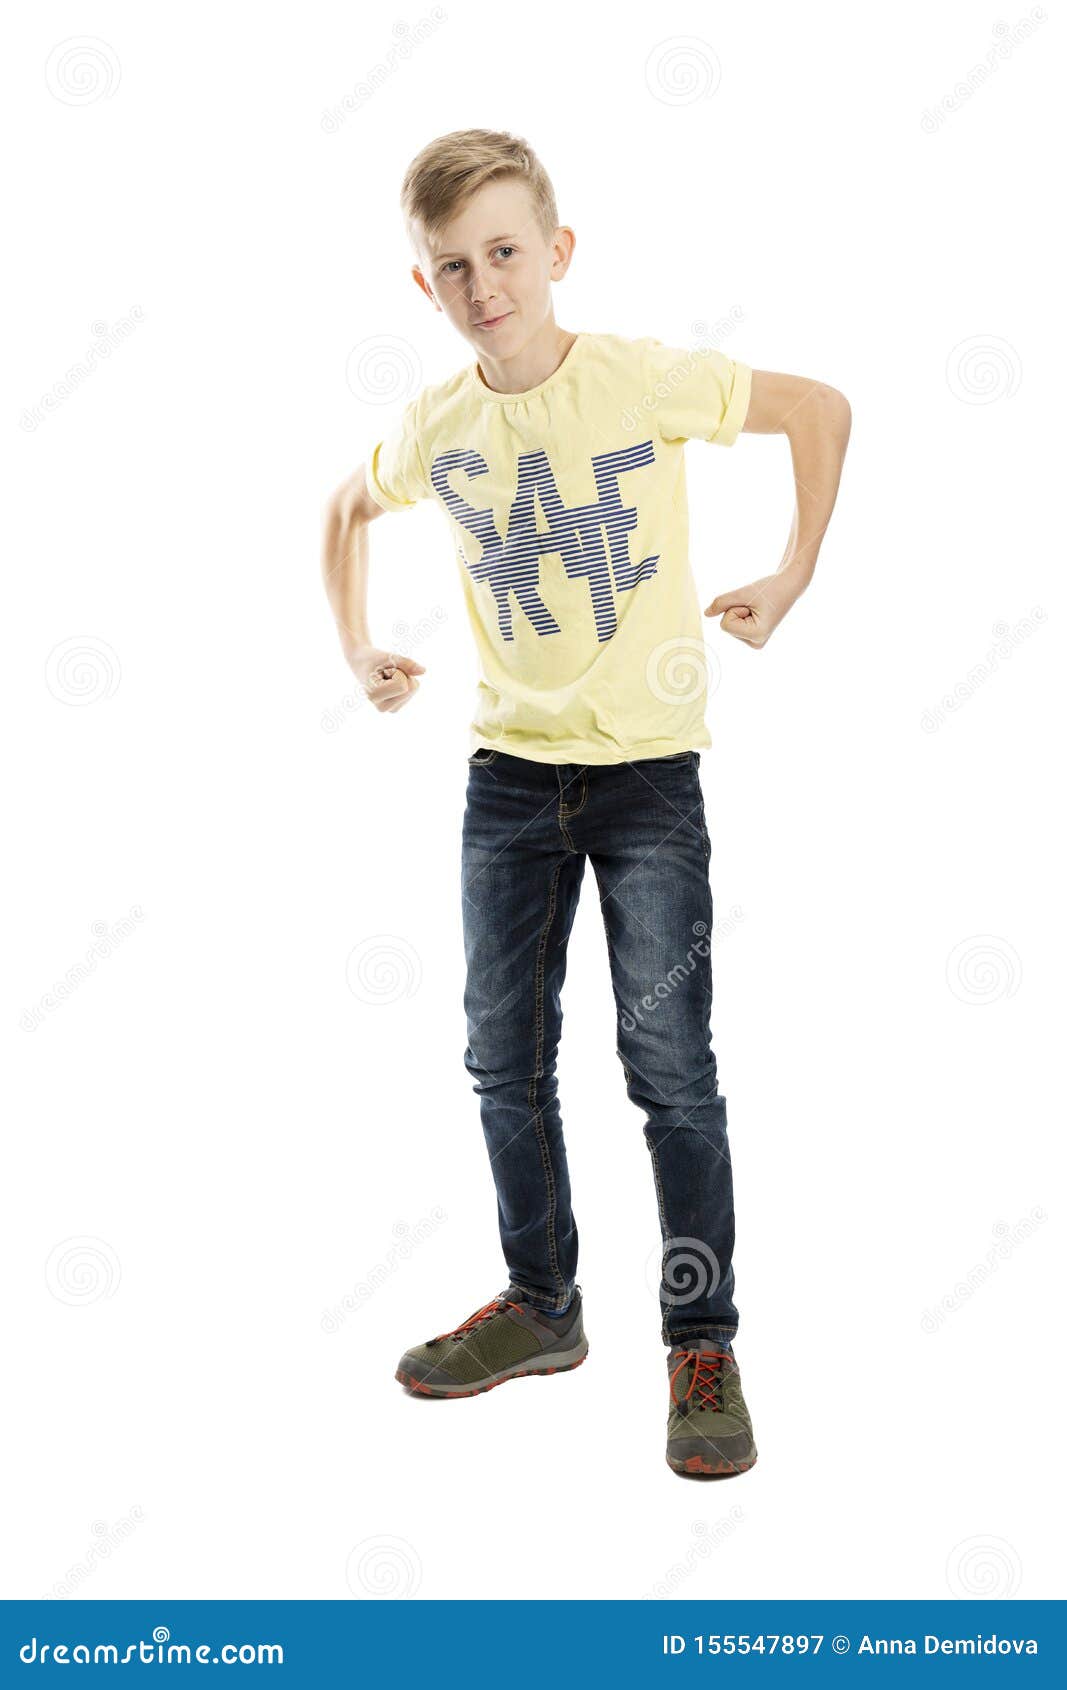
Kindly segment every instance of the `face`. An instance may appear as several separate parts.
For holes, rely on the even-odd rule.
[[[412,270],[417,283],[475,350],[492,358],[508,358],[526,346],[552,314],[551,282],[562,278],[569,264],[575,238],[572,230],[562,227],[547,241],[535,218],[529,192],[521,181],[507,178],[486,183],[432,239],[419,235],[419,265]]]

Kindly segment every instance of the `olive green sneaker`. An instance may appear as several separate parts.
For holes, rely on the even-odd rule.
[[[578,1367],[589,1350],[583,1327],[581,1291],[576,1287],[566,1314],[550,1318],[530,1304],[521,1290],[511,1285],[455,1328],[408,1350],[401,1358],[394,1376],[415,1393],[436,1397],[462,1397],[482,1393],[507,1380],[532,1374],[550,1374]]]
[[[757,1458],[750,1415],[742,1392],[738,1363],[732,1353],[722,1350],[715,1340],[702,1338],[672,1346],[667,1359],[671,1396],[668,1424],[666,1460],[676,1473],[690,1475],[723,1475],[740,1473],[753,1466]]]

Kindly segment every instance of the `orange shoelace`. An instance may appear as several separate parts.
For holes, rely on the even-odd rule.
[[[456,1328],[438,1335],[429,1342],[435,1343],[449,1337],[457,1338],[465,1336],[479,1324],[508,1306],[521,1311],[521,1305],[501,1298],[495,1298],[478,1310]]]
[[[730,1358],[723,1352],[711,1352],[696,1350],[686,1350],[682,1354],[676,1367],[670,1377],[671,1400],[679,1406],[697,1393],[698,1399],[696,1405],[700,1410],[707,1408],[721,1412],[722,1404],[715,1394],[721,1388],[720,1370],[722,1362]],[[684,1397],[680,1399],[676,1396],[674,1386],[679,1374],[694,1362],[693,1375]]]

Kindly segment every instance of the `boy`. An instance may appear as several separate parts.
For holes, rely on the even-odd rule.
[[[732,1344],[739,1320],[733,1297],[734,1209],[726,1114],[710,1043],[710,848],[698,771],[708,735],[702,625],[688,554],[683,442],[692,437],[730,446],[740,431],[788,435],[796,484],[796,514],[778,571],[715,598],[707,610],[725,632],[759,649],[808,584],[836,496],[851,420],[847,400],[827,385],[752,369],[711,349],[687,352],[607,334],[566,332],[555,323],[550,286],[567,274],[576,236],[559,222],[551,182],[530,147],[510,134],[467,129],[431,142],[408,167],[401,196],[420,290],[477,353],[477,363],[419,395],[327,506],[323,571],[347,661],[379,711],[393,713],[414,700],[424,665],[374,645],[366,621],[369,523],[433,497],[448,518],[482,667],[471,737],[462,851],[468,1070],[473,1079],[495,1182],[508,1285],[457,1326],[405,1352],[396,1375],[409,1390],[440,1397],[469,1396],[516,1377],[576,1368],[588,1352],[576,1275],[578,1249],[555,1076],[567,944],[587,857],[597,879],[618,1013],[618,1049],[629,1097],[644,1111],[664,1245],[660,1299],[670,1385],[666,1460],[678,1474],[730,1474],[752,1467],[757,1453]]]

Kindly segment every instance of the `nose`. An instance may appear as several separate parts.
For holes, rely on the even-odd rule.
[[[490,301],[496,300],[497,296],[493,286],[491,276],[488,272],[484,275],[472,272],[472,304],[483,307]]]

